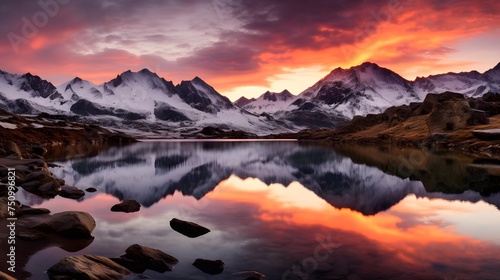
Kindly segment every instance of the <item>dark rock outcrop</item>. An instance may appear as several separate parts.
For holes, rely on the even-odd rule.
[[[190,222],[181,220],[175,218],[170,221],[170,224],[171,228],[180,233],[191,238],[195,238],[201,236],[210,232],[210,230],[206,228],[195,223]]]
[[[47,218],[36,225],[32,228],[41,231],[54,232],[62,236],[70,238],[86,238],[90,237],[92,232],[95,228],[96,225],[95,221],[91,215],[85,212],[69,211],[57,213]]]
[[[141,206],[137,201],[133,200],[125,200],[120,203],[113,206],[112,205],[111,211],[116,212],[123,212],[128,213],[135,212],[139,211]]]

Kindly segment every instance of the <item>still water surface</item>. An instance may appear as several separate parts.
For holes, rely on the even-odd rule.
[[[32,279],[46,279],[45,271],[66,255],[92,254],[114,257],[122,255],[127,247],[135,243],[159,249],[178,258],[180,262],[173,271],[162,274],[147,270],[144,274],[154,279],[235,279],[232,273],[249,270],[258,271],[273,279],[500,279],[500,169],[490,162],[458,154],[435,154],[422,150],[377,148],[349,146],[332,148],[304,145],[294,142],[145,142],[123,147],[111,148],[91,157],[58,161],[60,166],[52,169],[55,175],[80,188],[95,187],[100,191],[88,194],[79,201],[61,198],[45,200],[21,191],[18,198],[27,204],[51,209],[53,213],[70,210],[88,211],[98,223],[90,243],[63,249],[56,246],[30,252],[24,270],[32,274]],[[211,229],[209,234],[192,240],[170,229],[169,222],[173,217],[195,222]],[[206,275],[190,264],[197,258],[220,259],[226,263],[224,273],[214,276]],[[126,214],[110,212],[111,206],[124,199],[135,199],[143,206],[140,212]]]

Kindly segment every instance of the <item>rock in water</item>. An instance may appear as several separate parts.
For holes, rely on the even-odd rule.
[[[181,220],[175,218],[170,221],[170,225],[172,229],[182,234],[191,238],[193,238],[198,237],[207,233],[211,231],[210,230],[206,228],[195,223],[190,222]]]
[[[60,196],[67,198],[74,199],[78,199],[84,196],[85,195],[84,191],[78,188],[73,186],[64,185],[61,187],[61,191],[59,193]]]
[[[125,200],[120,203],[113,206],[112,205],[111,211],[116,212],[124,212],[126,213],[135,212],[139,211],[141,206],[137,201],[133,200]]]
[[[33,228],[42,231],[46,230],[55,232],[63,236],[70,238],[85,238],[90,237],[93,230],[95,229],[96,223],[92,216],[85,212],[68,211],[66,212],[57,213],[44,220],[39,224],[34,226]]]
[[[212,275],[216,275],[222,273],[224,269],[224,263],[220,260],[216,260],[196,259],[193,265],[205,273]]]
[[[89,192],[95,192],[98,190],[96,188],[90,187],[91,188],[87,188],[86,191]]]
[[[141,272],[146,269],[150,269],[161,273],[172,270],[174,265],[179,262],[176,258],[163,252],[162,251],[137,244],[135,244],[126,249],[126,254],[114,260],[115,261],[120,264],[131,268],[132,270]]]
[[[122,279],[131,274],[131,271],[114,262],[106,257],[89,255],[84,255],[80,256],[71,256],[63,259],[53,266],[49,268],[47,272],[51,280],[52,279],[92,279],[109,280]]]

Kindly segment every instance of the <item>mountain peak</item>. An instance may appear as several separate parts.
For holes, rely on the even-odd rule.
[[[206,83],[206,82],[198,76],[195,76],[192,80],[192,82],[201,83],[207,84]]]
[[[154,74],[156,73],[151,72],[149,69],[145,68],[143,68],[143,69],[138,72],[140,73],[149,75]]]
[[[370,62],[363,62],[365,63],[360,64],[362,65],[356,66],[361,68],[368,67],[375,67],[380,68],[380,66],[378,64]]]
[[[257,100],[254,98],[249,99],[244,96],[243,96],[241,97],[234,102],[234,103],[236,106],[241,108],[242,107],[253,101]]]
[[[81,83],[83,81],[80,77],[76,77],[70,82],[73,83]]]

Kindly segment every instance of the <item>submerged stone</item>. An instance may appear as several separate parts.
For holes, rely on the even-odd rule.
[[[195,223],[181,220],[175,218],[170,221],[170,225],[172,229],[182,234],[191,238],[195,238],[203,235],[209,232],[210,232],[210,230],[202,226]]]

